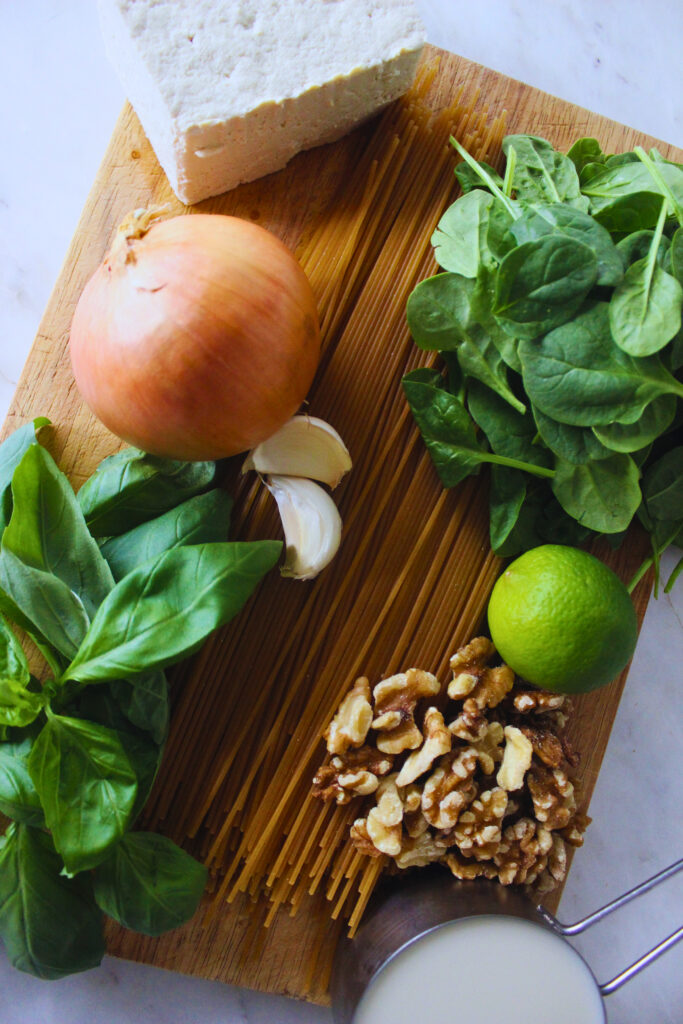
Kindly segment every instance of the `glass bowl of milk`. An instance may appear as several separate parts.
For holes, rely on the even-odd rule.
[[[601,985],[585,961],[567,939],[582,931],[683,868],[683,858],[575,924],[564,925],[542,907],[534,904],[522,891],[484,880],[458,881],[437,868],[422,869],[417,875],[404,879],[390,878],[378,888],[355,938],[342,940],[336,952],[331,984],[334,1024],[428,1024],[456,1020],[474,1024],[502,1024],[514,1009],[514,1019],[529,1024],[606,1024],[605,998],[683,938],[683,926],[608,982]]]

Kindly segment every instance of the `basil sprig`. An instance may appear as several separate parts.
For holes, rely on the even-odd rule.
[[[19,429],[0,446],[0,811],[14,821],[0,841],[0,936],[13,964],[42,978],[55,978],[97,965],[103,955],[102,910],[128,927],[154,935],[183,923],[193,915],[205,886],[206,868],[163,836],[131,831],[146,801],[159,767],[168,730],[169,708],[165,667],[196,651],[208,635],[235,616],[281,553],[280,542],[227,543],[231,499],[215,486],[215,463],[177,463],[128,449],[104,461],[76,497],[68,481],[35,436],[48,421],[40,419]],[[53,674],[41,685],[33,676],[12,624],[20,627],[43,654]]]
[[[653,555],[632,581],[632,587],[650,563],[657,568],[663,547],[683,540],[683,505],[678,482],[683,478],[683,449],[675,441],[681,421],[683,349],[683,166],[667,161],[656,150],[607,155],[595,139],[579,139],[565,156],[542,138],[517,134],[504,139],[505,174],[473,159],[455,139],[450,140],[463,159],[455,170],[464,194],[446,210],[432,238],[435,257],[443,271],[417,285],[407,303],[407,320],[418,347],[441,352],[448,373],[416,369],[403,378],[405,395],[443,484],[452,487],[490,462],[490,533],[493,550],[506,557],[545,542],[578,544],[601,533],[617,544],[636,517],[650,533]],[[682,561],[667,586],[672,586]]]

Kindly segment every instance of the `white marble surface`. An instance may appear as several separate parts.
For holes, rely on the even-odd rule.
[[[105,59],[92,0],[0,0],[0,90],[4,139],[0,164],[0,415],[6,409],[73,230],[124,98]],[[494,4],[467,5],[447,0],[419,0],[432,42],[673,143],[683,146],[683,115],[680,46],[683,35],[683,6],[679,0],[626,0],[577,0],[540,5],[536,0],[500,0]],[[651,603],[591,808],[594,818],[584,849],[577,854],[561,907],[564,919],[580,916],[678,857],[683,852],[681,746],[682,731],[683,583],[674,595]],[[329,1011],[108,959],[100,969],[57,983],[42,983],[13,971],[0,951],[0,1024],[152,1024],[238,1024],[305,1024],[332,1020]],[[576,942],[603,980],[682,922],[683,876],[643,902],[625,910]],[[680,1024],[683,1020],[683,945],[607,1000],[610,1024]]]

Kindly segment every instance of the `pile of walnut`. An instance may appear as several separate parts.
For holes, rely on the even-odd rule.
[[[470,879],[481,876],[508,884],[532,886],[538,894],[548,892],[565,879],[568,845],[581,846],[589,818],[577,812],[575,784],[570,775],[578,760],[562,733],[566,721],[564,696],[520,686],[508,665],[495,665],[496,653],[491,641],[480,636],[458,651],[449,661],[454,675],[447,689],[448,702],[443,712],[436,707],[442,688],[434,675],[414,668],[381,681],[371,691],[368,679],[359,677],[325,733],[329,757],[314,778],[313,794],[344,805],[355,798],[364,798],[350,835],[357,849],[371,856],[388,855],[399,869],[439,862],[446,864],[457,878]]]

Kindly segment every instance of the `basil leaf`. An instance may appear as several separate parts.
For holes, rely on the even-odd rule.
[[[40,690],[36,693],[19,681],[15,679],[0,676],[0,725],[22,728],[28,725],[36,719],[47,703],[47,699]]]
[[[615,454],[609,458],[580,465],[558,460],[552,486],[553,492],[566,512],[584,526],[602,533],[617,533],[627,529],[641,502],[638,468],[631,458],[624,454]]]
[[[0,614],[0,679],[10,679],[26,686],[30,679],[30,672],[26,657],[19,641],[2,616]]]
[[[571,322],[556,329],[534,343],[522,341],[519,348],[523,369],[524,387],[534,406],[554,420],[576,426],[600,426],[616,420],[623,423],[634,423],[647,405],[659,395],[669,393],[683,396],[683,387],[667,372],[657,356],[635,359],[615,345],[610,333],[608,303],[596,303],[590,305]]]
[[[635,453],[648,446],[665,432],[674,419],[677,403],[676,397],[672,395],[661,395],[646,406],[638,420],[630,424],[624,424],[617,422],[593,427],[592,432],[600,443],[615,452]]]
[[[47,645],[62,653],[68,659],[74,657],[89,625],[89,618],[81,600],[66,583],[49,573],[26,564],[3,544],[0,548],[0,587],[5,594],[0,593],[0,611],[29,633],[43,648]]]
[[[112,574],[96,543],[90,535],[68,479],[58,469],[50,455],[39,444],[31,444],[24,454],[12,477],[13,515],[2,537],[2,547],[9,550],[24,564],[62,581],[81,601],[89,620],[113,585]]]
[[[116,846],[107,860],[96,868],[94,876],[94,896],[102,910],[125,927],[144,934],[155,936],[186,923],[195,913],[206,885],[207,875],[206,868],[164,836],[153,833],[135,832],[126,835]]]
[[[114,680],[109,685],[113,696],[127,719],[138,728],[149,733],[157,744],[162,745],[167,738],[170,715],[167,680],[162,670],[139,675],[133,680]]]
[[[501,263],[497,273],[493,312],[498,321],[504,328],[520,338],[532,339],[568,321],[578,310],[587,294],[596,282],[598,273],[596,255],[587,245],[569,236],[560,234],[545,236],[518,246],[507,254]]]
[[[152,734],[155,724],[151,721],[146,728],[136,726],[128,715],[127,694],[121,700],[119,686],[125,686],[121,680],[93,688],[87,686],[74,700],[64,707],[63,713],[100,725],[117,734],[138,783],[137,795],[130,816],[131,824],[135,821],[145,805],[159,768],[163,751],[163,743],[158,743]],[[142,710],[141,704],[136,710]]]
[[[503,141],[503,150],[509,160],[512,149],[516,159],[512,180],[512,187],[516,194],[518,200],[525,202],[557,203],[564,202],[582,209],[588,208],[588,202],[581,193],[577,171],[571,159],[555,150],[547,140],[535,136],[518,134],[507,136]]]
[[[614,286],[622,279],[624,272],[624,260],[618,248],[605,228],[587,214],[575,208],[559,204],[530,208],[518,219],[512,222],[508,232],[518,245],[550,235],[565,235],[585,244],[595,253],[597,264],[596,285]]]
[[[184,500],[208,489],[215,478],[216,466],[214,462],[183,462],[152,456],[132,448],[127,448],[103,460],[78,493],[78,500],[91,533],[95,537],[116,536],[175,507]]]
[[[8,729],[6,739],[0,743],[0,812],[13,820],[37,826],[43,826],[44,818],[39,796],[28,771],[28,760],[34,740],[42,727],[37,721],[23,729]]]
[[[601,442],[595,432],[589,428],[572,426],[557,421],[546,415],[534,406],[533,413],[539,434],[546,445],[557,457],[576,464],[584,464],[590,461],[609,457],[613,452]]]
[[[125,576],[112,590],[100,607],[75,657],[62,678],[91,682],[123,678],[166,666],[197,650],[207,636],[238,613],[263,575],[275,565],[281,551],[281,542],[263,541],[248,543],[216,543],[176,548]]]
[[[100,551],[109,564],[115,579],[119,580],[144,562],[180,545],[226,540],[228,532],[233,499],[225,492],[216,488],[188,500],[160,516],[118,536],[105,540],[101,545]]]
[[[36,440],[38,432],[44,427],[50,425],[50,420],[44,417],[39,417],[15,430],[0,446],[0,536],[11,517],[12,506],[11,487],[12,477],[25,452]]]
[[[61,872],[62,864],[53,847],[48,834],[25,825],[11,826],[0,846],[0,933],[9,959],[14,967],[43,979],[56,979],[77,972],[91,969],[100,963],[105,951],[102,929],[102,916],[94,901],[92,883],[87,875],[67,879]]]
[[[50,713],[47,722],[35,741],[28,762],[30,774],[41,800],[47,825],[68,872],[72,874],[92,868],[103,859],[114,843],[118,841],[130,825],[138,791],[138,781],[119,733],[84,720]]]
[[[494,199],[491,193],[478,188],[457,199],[443,215],[431,239],[436,261],[443,269],[470,278],[476,278],[481,264],[494,266],[496,261],[495,253],[499,253],[505,231],[513,219]]]

